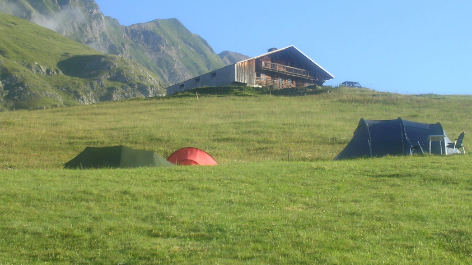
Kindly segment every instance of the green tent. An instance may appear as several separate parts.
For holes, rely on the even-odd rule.
[[[88,147],[74,158],[65,164],[65,168],[84,168],[122,168],[145,167],[172,166],[174,165],[154,152],[150,151],[132,149],[125,146],[114,146],[112,147]]]

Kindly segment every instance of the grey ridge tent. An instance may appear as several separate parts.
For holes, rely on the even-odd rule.
[[[443,154],[452,154],[460,152],[456,149],[446,147],[451,141],[446,135],[440,123],[430,124],[419,123],[408,121],[399,118],[394,120],[367,120],[361,119],[355,131],[352,139],[342,151],[336,156],[334,160],[348,159],[359,157],[379,157],[387,155],[408,155],[413,153],[413,151],[421,149],[424,153]]]
[[[74,158],[65,164],[65,168],[78,168],[82,169],[91,168],[122,168],[145,167],[172,166],[174,165],[154,152],[134,149],[124,146],[114,146],[112,147],[87,147],[79,154]]]

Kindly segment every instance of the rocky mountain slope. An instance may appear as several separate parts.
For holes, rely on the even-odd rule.
[[[67,106],[81,104],[88,104],[97,102],[139,97],[148,97],[161,95],[165,93],[165,86],[161,79],[150,71],[132,60],[114,55],[106,55],[62,36],[53,31],[16,17],[0,13],[0,109],[14,109],[23,108],[30,109],[57,106]]]
[[[205,40],[187,30],[177,19],[155,20],[150,22],[128,26],[123,26],[115,19],[103,15],[94,0],[0,0],[0,12],[14,15],[51,29],[73,40],[86,45],[104,53],[117,55],[132,59],[155,73],[168,85],[176,83],[190,78],[225,66],[223,60],[216,54]]]

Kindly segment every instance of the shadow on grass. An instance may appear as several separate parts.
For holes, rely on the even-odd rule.
[[[376,178],[406,178],[415,177],[415,175],[411,173],[386,173],[384,174],[377,174],[371,175],[371,177]]]
[[[107,70],[113,67],[113,62],[109,60],[107,56],[103,55],[81,55],[77,56],[74,56],[58,62],[57,66],[65,75],[73,77],[86,78],[94,77],[95,76],[102,71]]]
[[[225,86],[221,87],[205,87],[197,88],[181,92],[175,94],[170,96],[176,98],[192,97],[201,96],[215,96],[219,97],[232,96],[256,96],[263,95],[286,96],[297,96],[316,95],[326,93],[330,93],[330,88],[332,91],[333,87],[320,87],[314,86],[298,88],[290,88],[276,89],[269,87],[259,87],[237,86]]]

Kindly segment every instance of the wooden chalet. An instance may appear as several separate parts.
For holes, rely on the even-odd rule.
[[[183,91],[199,87],[210,86],[243,85],[252,86],[272,86],[275,88],[280,88],[302,87],[312,85],[321,85],[326,81],[334,78],[334,76],[324,69],[294,46],[290,46],[282,49],[271,48],[268,53],[242,61],[236,63],[208,73],[171,86],[167,88],[167,95],[171,95]]]

